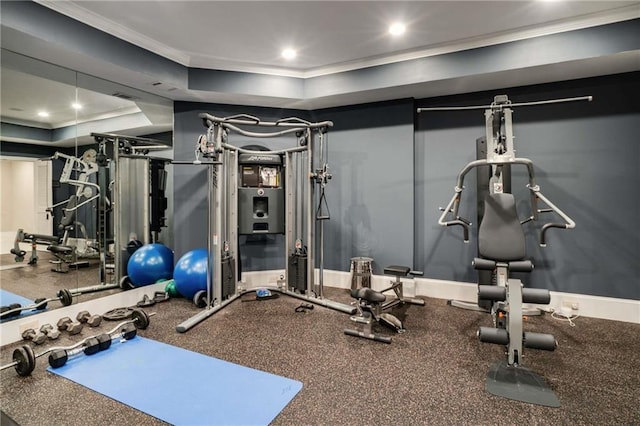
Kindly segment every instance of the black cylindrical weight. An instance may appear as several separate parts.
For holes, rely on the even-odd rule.
[[[110,335],[105,333],[106,334],[101,334],[96,337],[96,338],[99,342],[99,344],[100,350],[104,350],[108,349],[111,345],[112,341],[112,339]]]
[[[11,311],[12,312],[7,315],[4,317],[11,318],[19,316],[20,316],[22,307],[20,303],[9,304],[9,311]]]
[[[100,351],[100,341],[96,338],[92,337],[92,338],[87,339],[86,343],[85,341],[83,352],[87,355],[92,355]]]
[[[522,299],[523,303],[546,304],[550,304],[550,294],[549,290],[542,289],[522,288]]]
[[[47,306],[48,303],[46,298],[37,298],[39,299],[35,299],[34,304],[35,302],[36,308],[34,309],[39,310],[44,310],[48,307]]]
[[[506,298],[506,289],[507,288],[493,285],[478,285],[478,299],[497,301],[504,301]]]
[[[65,365],[68,359],[68,354],[66,350],[57,350],[50,353],[48,358],[49,364],[52,368],[59,368]]]
[[[130,340],[134,338],[137,334],[137,329],[135,325],[131,323],[127,323],[129,324],[124,325],[121,330],[122,336],[125,340]]]
[[[495,328],[487,327],[480,327],[477,333],[479,340],[486,343],[491,343],[495,344],[508,345],[509,343],[509,337],[508,332],[504,329]]]
[[[554,351],[557,346],[557,342],[553,335],[541,333],[529,332],[525,332],[523,342],[524,347],[534,349],[545,350],[550,351]]]

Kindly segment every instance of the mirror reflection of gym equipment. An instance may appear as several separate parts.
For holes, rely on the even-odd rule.
[[[15,318],[23,313],[36,313],[47,308],[49,302],[60,300],[63,306],[71,305],[74,297],[118,288],[129,289],[133,287],[127,276],[127,261],[136,249],[146,244],[158,242],[160,232],[166,225],[167,199],[165,195],[167,176],[165,166],[170,159],[149,157],[149,152],[168,150],[169,146],[164,141],[120,135],[92,133],[98,149],[89,148],[79,159],[59,152],[47,160],[64,159],[65,163],[60,182],[77,188],[69,199],[47,208],[52,214],[54,208],[62,206],[62,218],[58,227],[63,237],[27,233],[19,229],[12,252],[17,263],[24,260],[26,251],[20,249],[19,243],[31,243],[32,249],[28,264],[36,265],[38,260],[37,245],[44,245],[57,259],[49,261],[55,265],[54,272],[68,272],[70,268],[89,267],[89,261],[77,259],[89,257],[99,260],[99,284],[79,287],[71,290],[63,289],[53,298],[39,298],[28,304],[12,303],[2,307],[2,319]],[[77,211],[84,206],[90,206],[94,200],[97,207],[91,216],[96,218],[97,226],[90,226],[97,233],[94,239],[88,239],[84,224],[77,219]],[[96,174],[98,183],[89,182],[89,177]]]
[[[99,276],[102,288],[116,288],[129,289],[133,287],[127,275],[127,264],[130,256],[139,248],[146,244],[161,242],[160,234],[166,226],[167,199],[165,192],[167,185],[168,174],[165,166],[171,159],[154,157],[148,154],[169,150],[170,146],[164,141],[153,139],[111,134],[91,133],[97,144],[98,181],[101,192],[98,207],[98,224],[97,228],[100,257],[100,265]],[[89,288],[100,289],[100,285]]]
[[[85,225],[78,218],[78,211],[99,197],[98,192],[99,188],[97,184],[90,182],[90,176],[98,172],[95,150],[87,150],[80,158],[58,152],[49,158],[42,159],[42,161],[53,161],[59,159],[63,159],[65,163],[59,180],[59,184],[66,184],[76,189],[69,198],[46,208],[46,214],[56,218],[54,210],[59,207],[61,217],[58,222],[56,235],[46,235],[28,232],[22,229],[17,230],[14,246],[10,251],[16,262],[23,262],[27,252],[20,248],[20,243],[29,243],[32,247],[27,264],[34,265],[38,263],[37,245],[44,245],[57,259],[49,261],[57,266],[52,271],[66,273],[70,268],[89,267],[89,261],[78,259],[97,258],[96,241],[88,237]]]
[[[511,103],[506,95],[495,96],[492,105],[478,107],[418,108],[418,113],[435,110],[446,110],[485,109],[486,136],[477,140],[477,159],[466,165],[458,175],[454,194],[437,222],[443,227],[455,226],[463,228],[464,242],[469,243],[469,232],[472,222],[459,214],[465,176],[473,169],[477,170],[478,257],[473,260],[472,265],[478,272],[478,304],[450,301],[451,305],[466,309],[478,310],[492,314],[493,327],[480,327],[477,333],[479,341],[503,345],[507,348],[507,359],[494,364],[487,375],[486,384],[487,391],[498,396],[541,405],[557,407],[561,403],[542,377],[522,365],[523,349],[527,348],[551,351],[556,349],[557,343],[553,335],[523,331],[523,316],[542,314],[540,310],[523,307],[523,303],[542,305],[550,303],[550,290],[525,288],[520,280],[512,277],[511,272],[530,273],[535,267],[526,257],[524,224],[539,219],[539,214],[554,213],[564,222],[550,222],[542,225],[539,241],[540,247],[545,247],[547,240],[546,233],[551,228],[574,229],[575,222],[543,195],[536,182],[533,162],[529,159],[516,157],[513,140],[512,123],[512,107],[579,101],[592,101],[591,96],[525,103]],[[518,216],[515,197],[511,192],[511,168],[517,165],[525,166],[528,174],[527,188],[530,192],[531,215],[522,220]],[[538,207],[538,203],[543,203],[543,207]]]
[[[222,118],[206,114],[200,114],[207,132],[197,140],[195,161],[173,161],[175,165],[206,166],[208,179],[208,222],[207,227],[208,243],[207,288],[195,294],[194,302],[205,307],[203,311],[177,326],[177,332],[185,332],[248,292],[256,292],[260,295],[275,292],[346,313],[353,313],[356,308],[324,298],[323,289],[323,225],[330,217],[324,190],[331,177],[328,168],[328,131],[333,124],[329,121],[314,123],[295,117],[269,122],[244,114]],[[251,235],[285,232],[286,273],[276,287],[264,286],[252,289],[244,289],[237,279],[236,268],[239,234]],[[255,151],[236,147],[229,142],[231,132],[252,138],[273,138],[288,135],[295,136],[295,146],[281,150]],[[271,129],[270,133],[246,130],[252,126]],[[319,266],[319,281],[315,283],[315,262],[317,258]]]

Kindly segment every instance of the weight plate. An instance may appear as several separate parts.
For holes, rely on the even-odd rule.
[[[201,291],[196,292],[193,298],[193,302],[198,308],[202,308],[206,307],[207,301],[207,292],[203,290],[199,290]]]
[[[107,312],[102,315],[105,320],[115,321],[126,320],[132,316],[132,309],[125,307],[123,308],[117,308]]]
[[[149,323],[149,318],[145,311],[141,309],[133,309],[132,312],[132,320],[134,320],[134,324],[136,328],[141,329],[145,329],[148,327]]]
[[[62,289],[58,291],[57,296],[60,300],[63,305],[64,306],[68,306],[72,304],[73,302],[73,297],[71,293],[68,289]]]
[[[17,362],[17,365],[15,367],[16,372],[21,376],[27,376],[31,374],[35,368],[35,355],[32,350],[30,346],[25,345],[15,349],[13,353],[13,361]]]
[[[119,284],[120,288],[124,290],[130,290],[134,288],[136,288],[135,287],[131,281],[128,276],[123,276],[120,281]]]

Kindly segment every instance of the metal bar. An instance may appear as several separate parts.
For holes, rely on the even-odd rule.
[[[579,101],[592,101],[594,96],[583,96],[579,97],[566,98],[550,100],[503,104],[498,106],[492,104],[490,105],[465,106],[461,107],[431,107],[417,108],[417,112],[420,113],[426,111],[447,111],[468,110],[489,109],[498,107],[500,108],[504,107],[529,106],[544,105],[549,104],[570,102]]]
[[[507,330],[509,335],[508,354],[508,363],[510,366],[517,365],[522,363],[523,333],[522,314],[522,284],[520,280],[512,279],[508,279],[507,286],[507,305],[508,309]]]
[[[101,133],[92,133],[90,134],[98,143],[102,142],[98,139],[102,139],[111,142],[116,142],[120,140],[131,142],[148,144],[155,145],[162,145],[166,147],[171,147],[166,141],[155,139],[122,135],[117,134]],[[144,147],[148,149],[152,147]]]
[[[306,198],[304,203],[306,208],[307,239],[306,243],[307,247],[307,285],[306,289],[308,294],[315,291],[315,266],[314,262],[315,250],[315,244],[314,233],[315,229],[314,214],[315,185],[313,181],[314,165],[314,136],[311,129],[307,130],[308,141],[307,146],[308,150],[307,167],[306,173],[302,177],[307,176],[305,180],[307,188]]]
[[[228,144],[222,144],[222,147],[228,150],[236,151],[240,153],[249,154],[263,155],[274,154],[285,154],[291,152],[301,152],[307,150],[307,147],[296,147],[278,150],[257,151],[253,150],[249,150],[241,148]]]
[[[180,333],[185,333],[196,325],[213,315],[237,299],[242,295],[238,294],[231,297],[215,307],[207,308],[186,320],[176,326],[176,331]]]
[[[288,134],[295,133],[306,129],[303,127],[298,127],[286,129],[278,132],[264,133],[247,131],[228,123],[221,123],[220,126],[234,131],[240,134],[248,137],[261,138],[269,138],[276,137]]]
[[[312,123],[296,117],[292,117],[279,120],[275,122],[264,122],[253,116],[245,116],[252,118],[248,120],[244,120],[237,118],[242,116],[233,116],[224,118],[211,115],[207,113],[202,113],[197,116],[202,119],[206,120],[212,123],[228,124],[249,125],[267,127],[287,127],[306,128],[311,129],[316,128],[329,127],[333,127],[333,122],[329,121],[318,122]]]

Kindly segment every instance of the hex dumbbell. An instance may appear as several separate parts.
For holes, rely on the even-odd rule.
[[[45,324],[40,327],[40,332],[46,335],[50,340],[54,340],[60,337],[60,331],[56,329],[50,324]]]
[[[13,361],[6,365],[0,366],[0,371],[14,367],[19,376],[28,376],[34,371],[36,364],[36,359],[49,354],[54,356],[50,357],[50,365],[54,368],[60,367],[66,363],[69,357],[79,353],[84,353],[88,355],[94,354],[99,351],[108,349],[113,341],[120,339],[125,340],[129,340],[133,338],[137,335],[137,329],[146,329],[149,324],[149,317],[155,314],[148,314],[140,309],[134,309],[130,320],[124,321],[108,332],[95,336],[88,337],[81,341],[73,345],[65,347],[54,347],[50,348],[36,355],[30,345],[23,345],[13,351]],[[70,318],[66,317],[61,319],[66,324],[70,323]]]
[[[91,327],[97,327],[101,324],[102,318],[100,315],[92,315],[87,311],[86,310],[78,313],[76,317],[77,321],[84,324],[85,323],[89,325]]]
[[[55,350],[50,353],[48,358],[49,364],[52,368],[58,368],[64,366],[69,359],[74,356],[83,353],[90,356],[102,350],[108,349],[111,345],[112,341],[121,339],[125,340],[129,340],[133,338],[137,335],[137,327],[130,321],[122,325],[110,333],[101,334],[95,337],[88,338],[81,346],[71,349],[61,349]]]
[[[83,324],[79,322],[74,322],[68,317],[64,317],[57,321],[57,326],[58,330],[63,331],[67,331],[70,335],[74,335],[80,333],[83,328]]]
[[[33,329],[26,329],[22,334],[22,338],[25,340],[31,341],[35,344],[38,345],[42,344],[46,341],[46,337],[47,338],[45,334],[39,331],[37,331]]]

